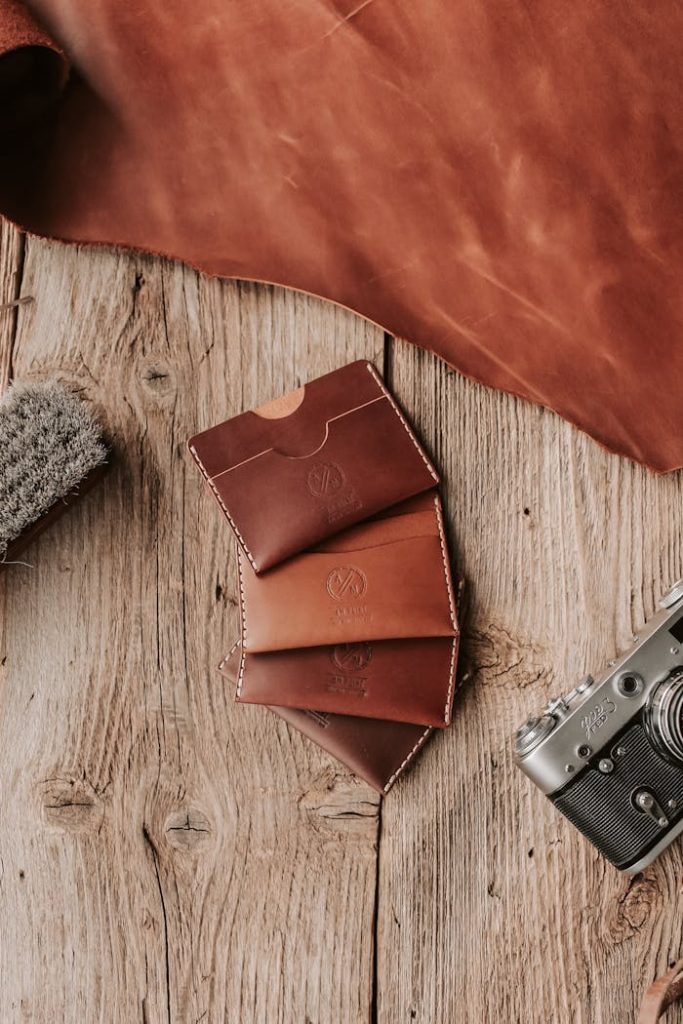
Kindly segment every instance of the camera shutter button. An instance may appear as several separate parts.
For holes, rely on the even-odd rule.
[[[567,693],[565,697],[560,699],[560,703],[564,706],[560,708],[560,714],[565,713],[569,710],[569,706],[574,701],[582,697],[585,692],[593,685],[594,681],[592,676],[588,675],[580,681],[574,689]]]

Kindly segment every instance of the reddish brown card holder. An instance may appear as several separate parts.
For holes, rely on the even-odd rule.
[[[271,706],[271,710],[345,765],[382,794],[386,794],[402,773],[411,766],[416,756],[433,732],[432,728],[400,722]],[[221,666],[221,671],[228,679],[235,681],[239,669],[240,653],[238,641]]]
[[[231,527],[252,570],[258,573],[380,511],[435,486],[439,477],[373,365],[362,359],[312,381],[291,394],[258,409],[245,413],[191,437],[189,448]]]
[[[237,670],[236,700],[240,702],[273,705],[405,722],[443,728],[450,724],[457,662],[458,637],[447,638],[415,639],[342,644],[333,646],[243,655]]]
[[[358,525],[258,577],[238,550],[239,587],[243,649],[251,653],[365,641],[458,635],[455,605],[439,496],[434,489],[413,498],[369,522]]]

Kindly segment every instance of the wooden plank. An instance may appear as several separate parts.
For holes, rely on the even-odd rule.
[[[465,380],[432,356],[397,341],[391,349],[391,380],[444,471],[454,551],[470,587],[464,653],[475,674],[460,696],[452,730],[436,739],[411,776],[384,801],[379,875],[378,1020],[380,1024],[454,1022],[522,1024],[632,1024],[646,985],[680,955],[683,857],[680,842],[635,879],[617,872],[573,829],[512,765],[509,739],[516,726],[534,709],[624,648],[668,584],[682,574],[683,483],[680,472],[661,478],[606,452],[551,413]],[[667,1024],[683,1023],[683,1007],[668,1013]]]
[[[215,667],[236,633],[236,596],[231,537],[184,449],[189,434],[362,354],[382,362],[383,334],[348,313],[304,296],[247,284],[223,283],[159,260],[28,241],[22,287],[35,301],[19,309],[13,364],[17,376],[59,376],[78,387],[99,413],[115,446],[114,466],[104,484],[41,539],[29,554],[34,567],[6,572],[4,616],[0,625],[0,774],[3,826],[0,832],[2,930],[0,1020],[166,1022],[368,1024],[371,1012],[378,797],[263,708],[235,707]]]
[[[30,294],[34,301],[0,316],[0,377],[58,375],[80,387],[101,413],[117,447],[117,463],[106,483],[35,546],[32,570],[17,568],[0,580],[0,777],[3,828],[0,832],[0,1019],[352,1023],[372,1020],[373,915],[378,803],[370,790],[259,708],[235,708],[213,668],[235,632],[235,593],[230,539],[183,451],[187,434],[361,354],[382,362],[382,333],[334,307],[275,289],[211,281],[162,261],[70,249],[31,240],[24,260],[20,235],[5,225],[0,256],[2,302]],[[681,855],[677,846],[634,881],[613,871],[512,767],[507,737],[529,710],[614,653],[653,610],[658,592],[683,571],[680,531],[683,503],[680,473],[662,479],[606,454],[553,415],[465,381],[426,354],[398,342],[392,348],[392,380],[443,468],[457,561],[469,580],[470,606],[464,654],[475,670],[452,729],[429,747],[414,773],[387,798],[382,813],[377,969],[378,1022],[630,1022],[647,982],[680,952]],[[683,1023],[683,1011],[671,1010],[666,1022]]]
[[[23,261],[24,244],[23,235],[12,225],[0,219],[0,389],[5,385],[11,375],[14,339],[20,305],[31,300],[21,291],[21,276]]]

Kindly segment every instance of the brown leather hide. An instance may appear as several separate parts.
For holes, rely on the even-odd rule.
[[[69,240],[111,242],[177,256],[215,274],[276,282],[331,298],[441,355],[466,374],[552,407],[611,448],[663,470],[683,465],[683,420],[679,390],[683,375],[682,209],[683,171],[683,7],[675,0],[630,4],[604,0],[260,0],[33,0],[29,8],[72,61],[72,76],[54,107],[47,98],[59,88],[59,57],[40,59],[33,50],[5,60],[0,72],[3,148],[0,160],[0,206],[9,216],[35,231]],[[47,42],[14,0],[0,0],[0,50]]]

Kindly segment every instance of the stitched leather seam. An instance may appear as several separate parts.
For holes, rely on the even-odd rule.
[[[257,566],[251,553],[245,541],[237,527],[221,495],[207,472],[198,455],[194,446],[190,446],[190,450],[205,479],[228,520],[230,525],[255,571],[258,572]]]
[[[218,669],[220,671],[225,667],[234,652],[240,644],[240,640],[238,638],[219,664]]]
[[[451,705],[453,690],[455,675],[455,664],[456,648],[458,637],[454,635],[452,643],[449,673],[449,683],[444,712],[444,721],[446,725],[450,725],[451,713]]]
[[[451,622],[456,634],[453,639],[449,672],[449,682],[444,712],[444,721],[446,725],[450,724],[450,713],[455,674],[455,663],[456,643],[459,632],[455,612],[455,605],[451,579],[448,569],[448,563],[445,540],[445,533],[439,497],[435,495],[434,502],[439,532],[439,536],[450,611]]]
[[[429,461],[398,406],[371,363],[367,363],[366,366],[392,407],[407,433],[432,477],[438,483],[439,477],[436,471]]]
[[[446,585],[449,603],[451,622],[453,628],[457,633],[458,629],[455,611],[455,606],[451,579],[448,570],[448,563],[445,540],[445,532],[439,498],[435,495],[434,502],[439,530],[439,537],[440,541]]]
[[[241,553],[238,547],[237,554],[238,577],[240,596],[241,643],[242,647],[236,693],[238,698],[241,697],[245,666],[245,651],[247,638],[245,602],[242,568]]]
[[[428,727],[418,740],[413,748],[406,756],[400,765],[389,779],[383,788],[383,792],[386,794],[401,773],[423,744],[431,732],[431,727]]]

